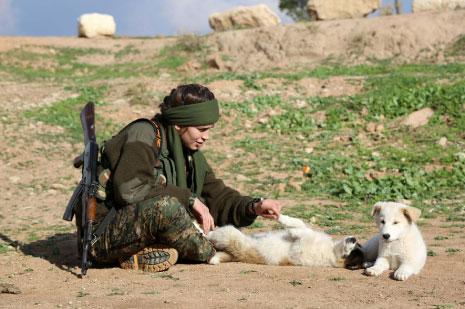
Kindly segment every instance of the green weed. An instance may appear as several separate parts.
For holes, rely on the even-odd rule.
[[[241,269],[240,274],[244,274],[255,273],[258,271],[252,270],[242,270]]]
[[[465,35],[461,35],[457,37],[457,38],[454,42],[446,51],[446,56],[465,56]]]
[[[462,250],[455,248],[447,248],[445,251],[449,256],[454,255]]]
[[[10,247],[8,245],[4,244],[0,244],[0,254],[4,254],[8,252],[9,250],[10,252]]]
[[[119,59],[131,54],[139,54],[140,52],[134,45],[130,44],[129,44],[122,49],[115,53],[115,58]]]
[[[118,296],[125,295],[125,292],[122,290],[118,288],[112,288],[110,293],[106,295],[109,296]]]
[[[73,140],[78,141],[82,140],[82,128],[80,118],[80,111],[87,102],[94,102],[97,107],[104,104],[101,99],[108,88],[102,86],[98,88],[85,87],[78,89],[79,93],[79,96],[59,101],[49,106],[35,109],[24,112],[24,116],[44,123],[61,127],[65,129],[65,134],[61,137],[65,139],[70,138]],[[114,125],[109,121],[102,121],[101,116],[97,109],[96,114],[96,134],[99,139],[105,139],[109,137],[114,130]],[[101,120],[103,125],[99,127],[99,123]]]
[[[293,280],[289,282],[291,285],[295,287],[295,286],[299,286],[303,284],[302,281],[297,280]]]

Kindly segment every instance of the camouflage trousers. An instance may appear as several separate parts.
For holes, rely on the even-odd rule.
[[[96,263],[115,263],[120,257],[128,257],[151,245],[158,244],[164,244],[174,248],[178,251],[180,259],[199,262],[205,262],[216,253],[211,243],[192,224],[193,219],[176,198],[167,197],[149,199],[145,201],[119,209],[115,217],[108,226],[99,241],[93,246],[91,256]]]

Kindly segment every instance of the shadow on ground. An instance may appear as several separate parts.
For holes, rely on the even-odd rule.
[[[75,233],[62,233],[49,236],[47,238],[34,241],[27,243],[21,243],[12,239],[8,236],[0,233],[0,239],[22,252],[23,254],[44,259],[55,265],[60,269],[78,275],[75,271],[76,267],[80,267],[80,264],[76,247],[77,242]]]

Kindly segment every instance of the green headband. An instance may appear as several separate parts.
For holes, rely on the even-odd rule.
[[[217,100],[212,100],[199,103],[179,106],[170,108],[162,113],[164,119],[166,119],[170,124],[174,124],[182,126],[195,126],[208,125],[213,124],[218,121],[219,117],[219,108]]]

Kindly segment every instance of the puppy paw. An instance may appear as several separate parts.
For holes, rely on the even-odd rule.
[[[383,270],[374,266],[375,267],[372,267],[365,269],[364,274],[368,275],[369,276],[378,276],[382,274]]]
[[[208,262],[208,264],[215,265],[219,265],[221,262],[221,258],[219,254],[217,252]]]
[[[232,226],[223,226],[225,227],[220,227],[208,233],[207,238],[210,242],[212,242],[216,249],[218,249],[222,250],[228,247],[231,238],[232,238],[238,234],[240,235],[240,233],[237,229]]]
[[[404,268],[400,268],[395,271],[393,276],[395,280],[403,281],[407,280],[412,274],[412,271],[408,269]]]

